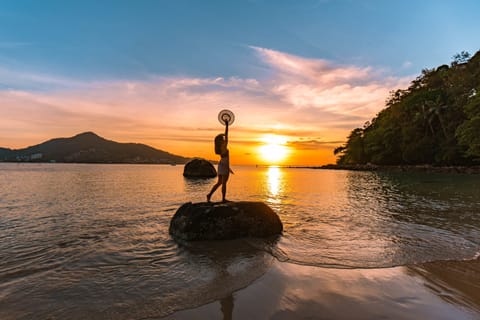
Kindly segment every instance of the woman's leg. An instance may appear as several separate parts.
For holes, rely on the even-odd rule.
[[[222,183],[223,179],[222,180],[222,175],[218,175],[218,179],[217,183],[213,186],[210,192],[207,196],[207,202],[210,202],[211,197],[213,194],[218,188]]]
[[[226,193],[226,187],[229,176],[229,174],[225,175],[222,175],[222,181],[221,179],[222,189],[222,202],[226,202],[226,197],[225,199]]]

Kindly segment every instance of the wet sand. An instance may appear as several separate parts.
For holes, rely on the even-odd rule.
[[[421,265],[379,269],[335,269],[296,265],[288,263],[275,262],[266,274],[247,287],[226,296],[222,299],[197,308],[179,311],[163,319],[326,319],[480,319],[480,259],[474,261],[429,263]]]

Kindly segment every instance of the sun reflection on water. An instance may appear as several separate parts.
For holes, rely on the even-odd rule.
[[[281,201],[278,197],[281,191],[282,191],[281,182],[282,177],[283,173],[279,167],[275,167],[273,166],[268,168],[267,173],[267,177],[269,196],[271,202],[278,203]]]

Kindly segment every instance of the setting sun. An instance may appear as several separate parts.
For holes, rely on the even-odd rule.
[[[267,135],[262,138],[263,145],[259,147],[259,153],[262,159],[269,164],[277,164],[285,160],[291,150],[286,146],[287,140],[285,137],[276,135]]]

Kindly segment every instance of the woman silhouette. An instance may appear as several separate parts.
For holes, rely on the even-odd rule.
[[[216,184],[212,188],[210,192],[207,196],[207,200],[209,203],[213,194],[218,188],[222,184],[222,202],[226,202],[226,186],[230,173],[234,174],[229,165],[229,151],[227,147],[228,145],[228,121],[224,121],[226,126],[225,130],[225,134],[220,134],[216,136],[214,141],[215,145],[215,153],[220,155],[220,160],[218,164],[218,180]]]

